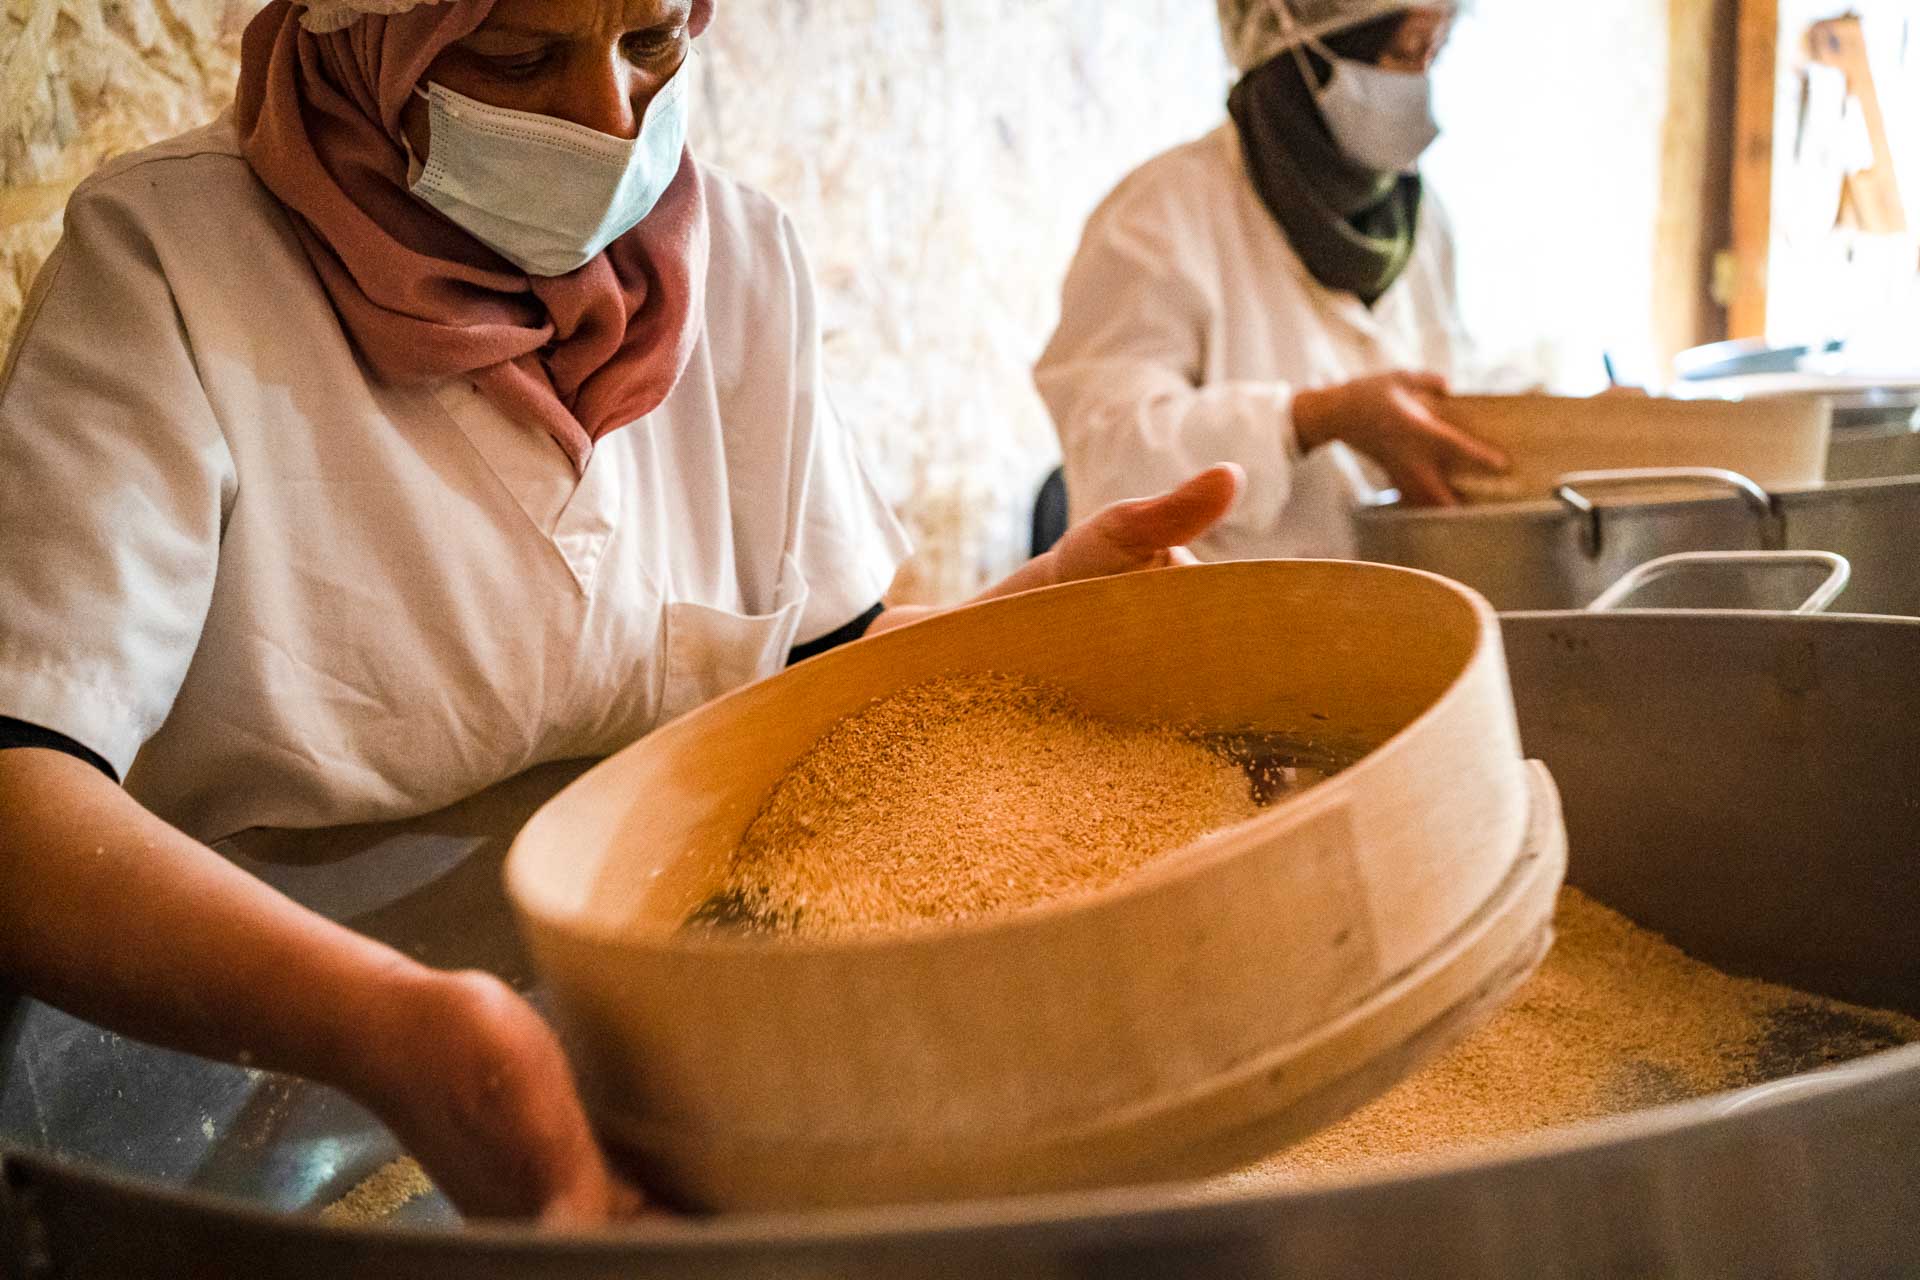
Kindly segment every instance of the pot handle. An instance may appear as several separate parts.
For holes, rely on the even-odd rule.
[[[1562,474],[1555,483],[1553,495],[1582,521],[1582,548],[1589,558],[1598,558],[1604,541],[1600,508],[1586,495],[1589,490],[1653,483],[1694,482],[1728,489],[1743,497],[1761,524],[1763,548],[1777,551],[1785,545],[1784,529],[1777,500],[1756,482],[1742,474],[1727,469],[1704,467],[1674,467],[1585,471]]]
[[[1851,575],[1850,563],[1838,554],[1821,551],[1709,551],[1671,554],[1651,560],[1629,571],[1587,606],[1587,612],[1610,612],[1635,592],[1660,579],[1694,569],[1733,566],[1746,566],[1763,568],[1812,567],[1826,569],[1827,576],[1792,613],[1803,615],[1821,613],[1842,593]]]

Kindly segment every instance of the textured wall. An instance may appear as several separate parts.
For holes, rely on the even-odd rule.
[[[863,439],[880,481],[926,552],[903,594],[952,599],[1018,561],[1032,493],[1058,452],[1028,372],[1054,325],[1060,281],[1091,207],[1135,164],[1223,119],[1225,69],[1211,0],[726,0],[702,58],[707,84],[697,123],[703,154],[770,190],[791,209],[810,245],[827,304],[827,356],[841,410]]]
[[[230,97],[236,65],[232,38],[247,7],[245,0],[7,0],[0,12],[0,343],[12,332],[28,282],[58,236],[59,212],[70,188],[103,159],[202,122]]]

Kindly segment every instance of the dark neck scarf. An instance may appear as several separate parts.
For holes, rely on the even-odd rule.
[[[1418,175],[1385,173],[1354,164],[1341,154],[1323,121],[1294,55],[1285,52],[1247,73],[1231,91],[1228,107],[1239,133],[1248,173],[1258,194],[1314,278],[1329,288],[1355,294],[1371,308],[1405,270],[1413,252],[1422,185]]]

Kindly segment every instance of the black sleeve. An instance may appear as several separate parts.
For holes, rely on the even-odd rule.
[[[852,621],[817,639],[795,647],[790,651],[788,662],[790,666],[861,638],[884,610],[884,605],[877,603]]]
[[[114,770],[102,756],[63,734],[28,722],[0,715],[0,750],[12,748],[43,748],[71,755],[100,770],[117,784],[120,780]]]

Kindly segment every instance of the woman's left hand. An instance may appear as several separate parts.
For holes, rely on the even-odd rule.
[[[977,597],[976,602],[1043,587],[1136,571],[1196,562],[1184,545],[1213,527],[1232,509],[1245,483],[1243,470],[1234,463],[1221,463],[1200,472],[1164,495],[1112,504],[1072,528],[1053,547]],[[887,608],[868,630],[872,634],[920,620],[942,610],[932,606],[896,606]]]
[[[364,1000],[365,1025],[352,1054],[350,1090],[375,1112],[464,1215],[482,1218],[532,1218],[551,1228],[584,1228],[635,1215],[643,1207],[641,1193],[618,1179],[596,1141],[563,1049],[544,1019],[500,979],[477,972],[449,973],[403,963]]]
[[[1234,463],[1220,463],[1198,474],[1161,496],[1112,504],[1068,531],[1056,546],[987,594],[1005,594],[1012,582],[1034,569],[1044,574],[1044,581],[1022,582],[1012,590],[1084,580],[1140,570],[1195,563],[1185,544],[1207,532],[1232,509],[1244,485],[1244,472]]]

